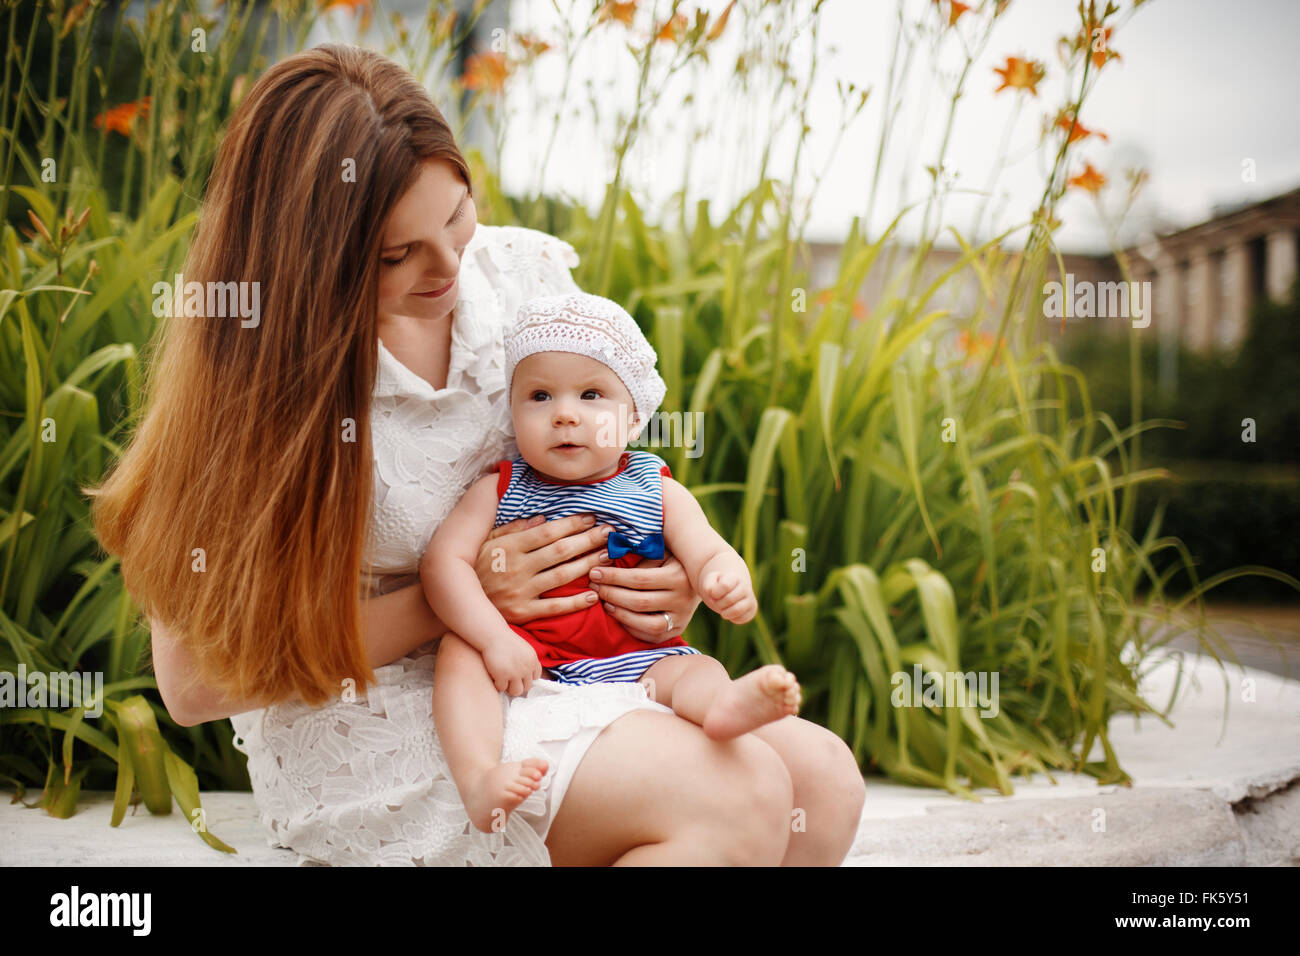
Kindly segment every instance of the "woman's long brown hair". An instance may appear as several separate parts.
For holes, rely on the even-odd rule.
[[[184,282],[257,282],[260,289],[260,321],[176,314],[161,321],[141,419],[124,454],[93,494],[93,521],[102,547],[119,557],[126,586],[145,614],[172,629],[200,663],[204,682],[239,699],[278,700],[295,693],[314,706],[336,696],[347,677],[362,691],[373,678],[361,632],[361,584],[372,492],[369,408],[377,364],[378,260],[384,222],[429,158],[451,161],[472,191],[470,172],[445,120],[412,74],[382,56],[356,47],[326,44],[284,59],[263,74],[239,105],[218,151],[183,274]]]

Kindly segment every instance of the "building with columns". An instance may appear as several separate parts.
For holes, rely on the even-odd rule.
[[[1245,336],[1252,306],[1263,298],[1284,301],[1300,273],[1300,188],[1263,201],[1224,210],[1205,222],[1167,234],[1122,251],[1127,260],[1132,282],[1150,282],[1149,323],[1141,330],[1168,350],[1179,342],[1195,351],[1234,350]],[[996,289],[993,303],[981,303],[981,290],[972,269],[945,285],[929,307],[950,309],[955,317],[967,316],[982,307],[987,315],[1000,315],[1003,289]],[[869,310],[887,296],[902,294],[895,281],[912,257],[913,249],[899,246],[883,253],[858,293],[862,305]],[[1121,270],[1116,255],[1062,254],[1063,269],[1075,286],[1109,284],[1121,281]],[[1070,318],[1062,322],[1045,318],[1041,327],[1043,336],[1100,332],[1124,335],[1131,323],[1113,318]],[[814,289],[835,281],[841,249],[840,243],[812,242],[803,264],[810,267]],[[958,249],[932,248],[922,268],[921,289],[963,256]],[[1047,281],[1063,282],[1054,258],[1048,261]]]
[[[1175,329],[1183,343],[1194,350],[1234,349],[1245,335],[1251,309],[1260,299],[1285,300],[1300,271],[1300,188],[1272,198],[1224,212],[1205,222],[1156,238],[1147,244],[1125,250],[1134,281],[1152,281],[1153,322],[1171,336]]]

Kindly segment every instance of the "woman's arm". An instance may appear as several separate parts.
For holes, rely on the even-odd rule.
[[[200,682],[200,671],[187,646],[158,621],[152,621],[152,644],[155,675],[164,705],[173,719],[182,726],[191,726],[298,698],[235,700]],[[447,629],[430,609],[418,582],[390,593],[363,600],[362,627],[370,664],[378,667],[398,659],[442,634]]]

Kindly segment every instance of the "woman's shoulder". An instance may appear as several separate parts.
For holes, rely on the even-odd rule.
[[[536,295],[578,291],[571,272],[580,262],[579,256],[571,244],[560,238],[538,230],[520,226],[492,226],[480,224],[465,254],[474,253],[476,263],[493,287],[499,289],[508,288],[520,299]]]
[[[578,266],[579,258],[571,243],[543,231],[516,225],[488,225],[480,223],[469,245],[524,259],[547,259],[565,264],[571,268]]]

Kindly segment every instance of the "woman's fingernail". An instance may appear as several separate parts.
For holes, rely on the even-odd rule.
[[[584,525],[592,525],[595,523],[595,519],[594,515],[585,515],[581,518]]]
[[[605,611],[612,613],[613,609],[613,606],[607,602],[603,604]]]
[[[600,568],[596,567],[591,569],[589,573],[589,577],[593,580],[598,581],[602,579],[602,573]]]
[[[589,604],[594,604],[598,597],[597,593],[593,590],[590,590],[585,593],[584,600]]]

